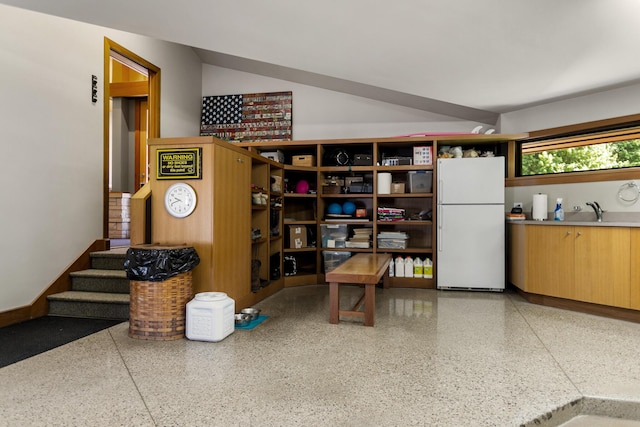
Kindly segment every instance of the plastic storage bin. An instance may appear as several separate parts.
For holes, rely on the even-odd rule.
[[[194,299],[187,303],[186,308],[186,337],[191,340],[217,342],[222,340],[229,335],[235,330],[235,301],[222,292],[206,292],[196,294]]]
[[[351,252],[335,251],[323,251],[324,265],[324,272],[327,273],[333,270],[341,264],[351,257]]]
[[[345,247],[345,242],[348,237],[348,226],[345,224],[322,224],[321,229],[322,247]]]
[[[433,171],[411,171],[407,173],[408,193],[431,193],[432,191]]]

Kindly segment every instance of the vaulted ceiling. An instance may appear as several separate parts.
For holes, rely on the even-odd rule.
[[[640,61],[637,54],[640,43],[640,0],[328,0],[313,2],[301,0],[84,0],[0,0],[6,4],[194,47],[204,63],[265,75],[485,123],[494,123],[499,114],[549,102],[640,83]]]

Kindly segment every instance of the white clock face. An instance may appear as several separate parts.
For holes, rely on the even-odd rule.
[[[173,216],[178,218],[182,218],[186,217],[192,213],[196,206],[196,194],[194,190],[190,185],[183,183],[176,183],[169,187],[166,192],[164,201],[166,210]]]

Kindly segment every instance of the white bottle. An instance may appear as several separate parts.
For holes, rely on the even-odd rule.
[[[405,270],[404,259],[400,256],[398,256],[395,260],[395,277],[404,277],[405,275]]]
[[[408,256],[407,256],[404,261],[404,276],[409,278],[413,277],[414,271],[414,263],[412,257]]]
[[[429,258],[425,258],[425,259],[423,267],[423,277],[425,278],[429,278],[429,279],[433,278],[433,266],[432,262]]]
[[[423,264],[422,260],[418,257],[414,260],[414,272],[413,277],[416,278],[423,278]]]
[[[395,263],[393,259],[392,258],[389,262],[389,277],[394,277],[395,265]]]

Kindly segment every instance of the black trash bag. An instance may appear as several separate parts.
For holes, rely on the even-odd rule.
[[[163,281],[182,273],[190,271],[199,264],[200,260],[198,255],[193,247],[183,247],[179,248],[128,248],[124,264],[128,279],[139,281]]]

